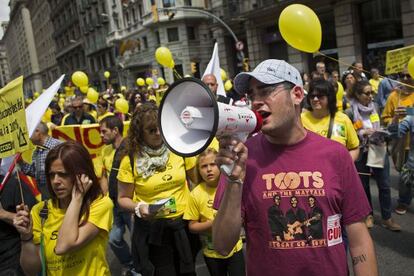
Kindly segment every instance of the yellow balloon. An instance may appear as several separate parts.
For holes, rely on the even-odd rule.
[[[321,25],[317,16],[311,8],[301,4],[292,4],[285,8],[280,15],[279,20],[279,30],[284,40],[292,47],[304,52],[313,53],[318,51],[321,45],[322,37]]]
[[[220,69],[220,73],[222,81],[226,81],[228,77],[227,78],[227,74],[225,70],[221,68]]]
[[[170,62],[169,66],[166,66],[172,69],[175,67],[175,63],[174,60],[170,60],[172,61]]]
[[[414,57],[411,57],[408,63],[407,68],[408,71],[411,77],[414,78]]]
[[[92,103],[96,103],[99,97],[99,94],[94,88],[90,87],[89,89],[88,87],[87,94],[87,99]]]
[[[152,86],[154,84],[154,80],[153,79],[148,77],[148,79],[147,77],[145,81],[148,86]]]
[[[122,98],[115,100],[115,109],[119,112],[123,113],[124,114],[128,113],[129,108],[128,101]]]
[[[157,80],[157,83],[160,85],[165,85],[165,80],[161,77],[160,76]]]
[[[227,80],[224,85],[225,91],[228,91],[232,89],[233,87],[231,80]]]
[[[88,78],[86,74],[84,72],[80,71],[77,71],[73,73],[71,78],[73,83],[77,86],[80,87],[89,85],[88,84]]]
[[[166,47],[158,47],[155,53],[155,57],[158,63],[164,66],[164,67],[168,67],[171,68],[171,63],[173,60],[173,58],[170,50]]]
[[[82,93],[87,93],[88,89],[88,86],[82,86],[80,87],[79,88]]]
[[[136,81],[137,85],[140,86],[144,86],[145,84],[145,80],[142,78],[138,78]]]
[[[35,92],[33,96],[34,96],[35,99],[39,97],[40,95],[40,93],[39,92]]]
[[[127,89],[126,86],[121,86],[121,91],[125,91]]]
[[[110,76],[110,72],[109,71],[105,71],[104,73],[104,77],[107,78],[111,77]]]

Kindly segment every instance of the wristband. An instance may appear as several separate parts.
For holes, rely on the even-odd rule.
[[[243,185],[244,181],[240,179],[232,179],[228,178],[228,184],[234,183],[235,184]]]
[[[136,213],[137,217],[142,218],[142,216],[140,212],[140,206],[141,206],[148,203],[142,201],[140,203],[139,201],[135,208],[135,215]]]
[[[21,243],[22,242],[24,243],[29,242],[33,240],[33,234],[29,237],[31,238],[25,239],[21,239]]]

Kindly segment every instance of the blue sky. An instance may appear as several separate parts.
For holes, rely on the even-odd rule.
[[[9,12],[10,12],[8,4],[9,2],[9,0],[0,0],[0,21],[8,21],[9,19]],[[4,37],[3,36],[3,31],[1,27],[0,29],[0,38]]]

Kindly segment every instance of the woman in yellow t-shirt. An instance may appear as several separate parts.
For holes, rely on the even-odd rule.
[[[322,79],[318,79],[311,82],[309,92],[306,99],[310,109],[301,114],[302,122],[305,128],[320,135],[336,141],[344,145],[348,150],[354,162],[358,157],[359,151],[359,139],[351,121],[343,112],[337,112],[336,97],[334,87],[330,82]]]
[[[109,197],[104,196],[94,171],[93,163],[87,150],[81,145],[72,141],[67,141],[50,150],[45,161],[45,169],[48,188],[52,199],[36,204],[29,213],[27,206],[19,205],[17,209],[17,214],[14,220],[14,225],[21,235],[22,248],[20,262],[26,275],[38,275],[42,270],[42,275],[110,275],[110,271],[105,257],[109,233],[112,225],[112,213],[113,205]]]
[[[213,204],[218,183],[220,176],[220,170],[218,166],[215,162],[217,152],[214,148],[209,148],[198,156],[197,165],[198,171],[203,182],[202,182],[193,190],[184,215],[184,219],[189,220],[189,230],[194,233],[200,234],[203,242],[203,251],[205,262],[209,271],[212,276],[227,275],[232,276],[245,275],[245,267],[242,246],[242,241],[240,238],[230,254],[226,256],[221,255],[214,250],[212,239],[212,224],[217,211],[213,209]]]
[[[184,158],[174,154],[168,150],[161,137],[158,125],[158,107],[152,103],[144,103],[137,108],[131,120],[127,139],[128,154],[122,159],[118,174],[118,202],[120,207],[135,214],[134,227],[132,238],[133,261],[136,269],[141,267],[141,275],[186,275],[195,273],[194,259],[191,241],[193,237],[188,230],[187,224],[182,218],[184,211],[189,199],[190,193],[186,180],[186,171],[191,177],[195,163],[195,158]]]

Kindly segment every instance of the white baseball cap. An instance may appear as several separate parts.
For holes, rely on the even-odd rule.
[[[283,60],[269,59],[262,62],[251,72],[244,72],[240,73],[235,77],[234,82],[234,86],[236,91],[241,94],[244,94],[248,91],[250,78],[252,77],[263,83],[268,84],[277,84],[286,81],[290,82],[298,86],[303,87],[303,82],[300,74],[298,70],[294,67]]]

